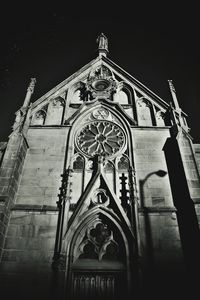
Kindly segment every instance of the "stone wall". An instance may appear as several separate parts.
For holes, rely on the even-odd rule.
[[[1,257],[5,239],[5,235],[10,216],[10,210],[13,205],[21,176],[22,170],[28,147],[26,139],[20,134],[11,134],[6,150],[4,154],[4,158],[1,165],[0,172],[0,197],[1,201],[0,212],[0,226],[1,230],[0,235],[0,257]]]
[[[199,172],[200,174],[200,144],[193,144],[195,155],[196,159]]]
[[[182,133],[178,139],[180,150],[185,171],[189,189],[191,198],[195,201],[195,198],[200,199],[200,180],[198,166],[196,162],[194,154],[196,154],[195,153],[192,148],[192,144],[189,138],[188,138],[183,134]]]
[[[27,140],[28,138],[29,148],[21,180],[16,199],[16,204],[37,205],[41,206],[45,205],[50,206],[56,206],[56,202],[58,199],[59,188],[61,184],[61,175],[63,171],[65,155],[65,146],[67,135],[66,128],[62,128],[58,129],[54,128],[31,128],[28,133]]]
[[[183,255],[177,219],[176,210],[174,206],[171,190],[166,160],[163,148],[169,135],[169,131],[167,128],[163,129],[153,128],[132,128],[132,132],[134,149],[135,168],[138,185],[138,195],[140,200],[139,207],[139,230],[140,236],[139,249],[141,257],[141,266],[145,284],[152,286],[153,282],[161,280],[160,285],[166,280],[172,283],[176,276],[180,276],[181,270],[183,270]],[[160,175],[164,177],[159,176],[159,170],[167,172]]]
[[[200,144],[193,144],[195,155],[196,160],[199,173],[200,175]],[[200,229],[200,196],[196,202],[197,202],[195,206],[196,208],[197,218],[198,216],[199,227]]]
[[[15,202],[9,208],[11,211],[4,244],[2,258],[0,275],[1,281],[4,287],[9,286],[9,290],[15,290],[19,297],[25,297],[26,291],[31,290],[35,292],[35,297],[42,295],[50,295],[52,280],[52,261],[54,252],[58,211],[56,203],[58,200],[59,188],[61,184],[61,175],[63,171],[67,133],[67,128],[39,128],[29,128],[27,139],[29,147],[24,163],[16,166],[15,182],[20,180],[20,184],[13,188],[13,198],[15,194]],[[8,166],[9,162],[4,161],[3,174],[8,174],[9,170]],[[9,159],[13,155],[13,151],[5,155],[5,159]],[[20,153],[24,153],[23,146]]]
[[[136,128],[132,129],[134,153],[135,167],[138,184],[140,194],[142,203],[140,203],[141,206],[152,207],[173,207],[173,203],[169,180],[167,167],[164,153],[163,148],[165,144],[166,140],[169,136],[169,132],[168,129],[159,129],[155,128],[149,129]],[[162,177],[155,173],[160,170],[166,172],[166,175]]]

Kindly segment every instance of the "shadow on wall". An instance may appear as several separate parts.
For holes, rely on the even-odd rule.
[[[144,186],[146,182],[152,175],[156,175],[159,177],[164,177],[167,173],[166,171],[162,170],[157,170],[159,171],[150,172],[149,175],[148,173],[144,179],[139,180],[139,184],[140,196],[141,207],[143,211],[144,217],[144,225],[146,241],[145,242],[147,253],[147,262],[149,262],[150,266],[153,262],[153,252],[152,238],[151,227],[149,218],[148,209],[149,208],[145,207],[144,198],[145,198],[144,191]]]
[[[182,159],[179,148],[178,141],[174,138],[168,138],[164,147],[164,151],[166,159],[168,170],[174,204],[177,210],[177,217],[179,228],[180,235],[186,268],[188,273],[188,285],[190,281],[192,289],[199,284],[196,274],[199,273],[200,263],[200,234],[197,217],[195,210],[194,203],[191,198],[186,177],[183,164]]]

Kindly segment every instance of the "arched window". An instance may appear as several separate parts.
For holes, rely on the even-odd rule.
[[[114,169],[114,164],[109,161],[107,161],[104,167],[105,172],[108,173],[112,173]]]
[[[78,200],[82,193],[84,189],[85,177],[85,162],[84,157],[83,157],[80,155],[76,155],[73,160],[72,165],[73,172],[72,175],[73,180],[73,184],[71,187],[72,192],[71,197],[71,204],[75,204]]]
[[[76,171],[80,171],[84,169],[84,158],[82,156],[78,155],[78,157],[77,155],[73,163],[73,170]]]
[[[129,104],[129,101],[127,93],[123,90],[121,90],[115,94],[114,95],[114,101],[118,102],[122,105],[125,104]]]
[[[58,97],[54,99],[49,103],[49,104],[47,112],[47,116],[45,121],[45,125],[60,125],[62,121],[63,112],[64,104],[64,99],[60,98],[62,97]]]
[[[115,172],[116,174],[115,165],[113,162],[109,161],[107,161],[104,166],[104,170],[106,174],[106,176],[108,179],[110,184],[114,191],[116,190],[116,180],[115,176],[116,178]]]
[[[85,83],[80,81],[78,82],[76,82],[70,89],[68,95],[68,97],[70,104],[78,104],[80,105],[83,101],[83,97],[85,94]]]
[[[42,110],[38,110],[40,111],[37,111],[33,117],[31,124],[32,125],[43,125],[46,117],[46,111]]]
[[[128,115],[135,120],[137,120],[137,116],[136,111],[135,101],[133,101],[133,95],[134,93],[132,88],[124,82],[119,82],[118,85],[118,91],[114,94],[113,95],[113,101],[118,102],[123,108]]]
[[[163,112],[160,110],[159,109],[156,113],[156,120],[157,126],[165,126],[164,117],[164,112]]]
[[[153,108],[151,102],[146,99],[143,97],[142,97],[137,100],[138,122],[141,127],[142,126],[153,126],[153,117],[154,113],[153,112]]]
[[[129,207],[129,202],[128,204],[129,198],[129,173],[128,175],[130,165],[129,160],[127,156],[124,155],[119,158],[118,159],[117,163],[118,177],[117,179],[118,183],[118,193],[117,191],[118,196],[121,201],[121,204],[124,209],[126,213],[128,213]]]
[[[119,159],[118,164],[118,171],[123,172],[127,172],[129,168],[129,161],[127,157],[125,156],[123,156]]]

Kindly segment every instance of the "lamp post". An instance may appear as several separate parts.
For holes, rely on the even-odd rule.
[[[159,171],[150,172],[149,175],[148,173],[144,179],[140,179],[139,181],[140,195],[140,206],[143,210],[144,216],[144,223],[146,242],[147,254],[147,258],[149,263],[152,263],[152,245],[151,230],[148,213],[148,211],[147,207],[144,206],[144,185],[149,178],[150,177],[155,174],[156,175],[159,177],[164,177],[167,173],[166,171],[162,170],[157,170]]]
[[[140,201],[141,205],[139,206],[144,207],[144,185],[148,178],[155,174],[156,175],[159,177],[164,177],[167,173],[166,171],[162,170],[157,170],[159,171],[150,172],[149,175],[148,173],[144,179],[140,179],[139,181],[140,195]]]

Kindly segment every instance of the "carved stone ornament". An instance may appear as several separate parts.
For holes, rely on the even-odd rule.
[[[91,199],[91,204],[96,205],[101,205],[108,206],[109,204],[109,199],[107,195],[106,196],[106,191],[103,189],[97,189],[94,193]]]
[[[44,119],[46,114],[46,112],[42,110],[38,110],[40,111],[36,112],[35,117],[35,119]]]
[[[60,98],[62,97],[58,97],[52,100],[53,107],[54,106],[55,107],[59,107],[64,106],[64,99]]]
[[[117,87],[117,83],[112,73],[106,66],[102,65],[91,71],[88,77],[86,84],[86,89],[91,92],[91,93],[94,98],[97,96],[109,96],[111,93],[112,92],[116,91]]]
[[[139,107],[151,107],[151,102],[145,98],[143,97],[137,99],[137,103]]]
[[[99,108],[95,109],[92,113],[93,118],[98,120],[102,120],[107,119],[109,115],[109,111],[103,108]]]
[[[80,259],[87,258],[97,258],[100,262],[104,257],[112,259],[116,259],[118,255],[119,251],[119,245],[114,239],[112,230],[110,229],[108,225],[100,221],[92,227],[87,228],[86,236],[83,240],[79,247],[78,255]]]
[[[163,119],[164,117],[164,112],[163,112],[160,110],[156,112],[156,118],[159,119]]]
[[[98,122],[93,122],[88,124],[82,129],[78,133],[76,137],[76,144],[80,151],[84,153],[87,157],[92,157],[96,155],[109,156],[115,156],[118,152],[122,150],[125,144],[125,135],[121,127],[118,126],[118,125],[108,121],[100,121]]]

